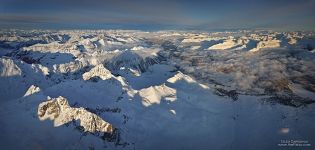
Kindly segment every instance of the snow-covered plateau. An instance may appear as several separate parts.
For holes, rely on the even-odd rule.
[[[226,150],[235,149],[240,150],[249,149],[256,150],[279,149],[315,149],[315,32],[236,31],[232,32],[166,31],[100,30],[0,30],[0,144],[2,150],[29,149],[56,149],[60,150],[91,149],[161,150],[165,149],[176,150]]]

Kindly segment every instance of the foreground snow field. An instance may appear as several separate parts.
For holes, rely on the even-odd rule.
[[[314,149],[315,143],[315,57],[315,32],[291,32],[251,31],[223,32],[206,33],[202,32],[170,31],[149,32],[121,30],[77,30],[55,31],[35,30],[31,31],[15,30],[2,30],[0,36],[0,144],[3,149],[135,149],[255,149]],[[295,145],[285,146],[288,140]]]

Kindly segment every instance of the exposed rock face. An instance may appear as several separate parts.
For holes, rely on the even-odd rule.
[[[79,61],[73,61],[75,62],[71,62],[57,65],[53,65],[53,68],[54,72],[61,73],[67,73],[71,72],[72,73],[78,71],[86,66],[87,66],[87,64],[83,62]]]
[[[38,116],[40,120],[44,120],[49,119],[54,121],[54,126],[60,126],[74,120],[80,120],[80,126],[82,126],[86,132],[103,132],[112,133],[113,131],[113,126],[98,116],[88,111],[81,107],[79,108],[73,108],[69,106],[67,99],[64,98],[60,96],[58,98],[54,98],[51,100],[44,102],[40,103],[38,107]]]
[[[120,68],[124,67],[125,68],[130,68],[137,71],[142,73],[147,71],[148,67],[161,62],[163,58],[162,58],[156,54],[159,51],[155,49],[152,50],[147,50],[150,52],[147,52],[143,50],[129,50],[121,53],[121,54],[114,57],[110,60],[106,66],[109,69],[113,72],[120,70]]]
[[[84,73],[82,76],[84,80],[88,80],[94,77],[98,77],[102,79],[103,80],[105,80],[111,78],[112,76],[111,72],[104,67],[103,64],[100,64],[98,65],[93,68],[88,72]]]

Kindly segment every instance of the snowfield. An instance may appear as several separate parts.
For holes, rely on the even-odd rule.
[[[37,30],[0,30],[0,144],[3,149],[128,149],[134,150],[157,149],[225,149],[253,149],[257,150],[289,148],[280,146],[284,140],[304,141],[302,149],[314,149],[315,141],[315,32],[284,32],[262,31],[212,32],[174,31],[162,31],[150,32],[127,30],[67,30],[63,31]]]

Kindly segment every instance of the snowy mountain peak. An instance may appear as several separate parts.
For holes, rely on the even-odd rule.
[[[6,58],[0,58],[0,76],[3,77],[8,77],[12,76],[21,75],[22,71],[21,70],[15,63],[12,59]]]
[[[40,88],[34,85],[31,85],[24,95],[24,97],[29,96],[35,93],[37,93],[41,91]]]
[[[113,126],[95,114],[92,113],[81,107],[79,108],[74,108],[70,107],[68,102],[67,99],[66,99],[61,96],[57,97],[59,98],[54,98],[48,101],[40,103],[38,107],[38,118],[43,121],[44,120],[49,119],[54,121],[54,126],[57,127],[72,121],[75,120],[80,120],[80,126],[82,126],[86,132],[103,132],[112,133],[113,131]]]
[[[232,48],[236,46],[237,46],[238,43],[233,40],[235,39],[228,39],[226,40],[222,43],[216,44],[208,48],[208,50],[224,50]]]
[[[110,71],[105,68],[103,64],[100,64],[96,66],[89,71],[84,73],[82,76],[84,80],[88,80],[94,77],[98,77],[102,79],[103,80],[105,80],[111,78],[113,76]]]
[[[152,86],[148,88],[140,90],[139,93],[139,94],[142,99],[142,104],[147,107],[153,104],[160,104],[162,99],[164,99],[167,101],[171,101],[171,102],[176,100],[176,89],[171,88],[167,86],[164,84],[157,86]]]
[[[183,72],[177,71],[179,72],[172,77],[167,80],[168,82],[173,83],[177,82],[179,80],[184,80],[188,82],[197,82],[189,76],[182,73]]]

